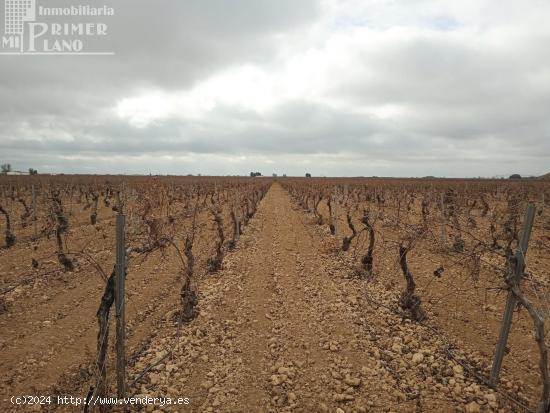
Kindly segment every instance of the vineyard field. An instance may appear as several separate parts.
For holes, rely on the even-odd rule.
[[[114,288],[117,214],[125,214],[125,298],[126,396],[186,398],[190,403],[177,406],[133,406],[129,411],[180,412],[538,412],[547,396],[543,371],[548,371],[545,349],[550,343],[550,180],[539,179],[519,180],[247,177],[47,176],[0,176],[0,411],[17,412],[125,411],[121,406],[14,405],[9,398],[21,395],[74,395],[88,400],[117,394]],[[490,383],[491,370],[508,294],[518,298],[497,384]],[[517,267],[520,241],[527,227],[530,234],[524,268]],[[534,224],[529,229],[525,218],[527,209],[534,208]],[[512,278],[517,270],[522,280]]]

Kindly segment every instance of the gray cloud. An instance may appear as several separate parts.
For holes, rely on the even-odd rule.
[[[51,172],[203,173],[232,174],[260,170],[301,175],[306,169],[317,175],[427,175],[470,176],[514,173],[541,174],[550,166],[550,77],[547,71],[550,59],[545,51],[550,38],[550,30],[535,24],[537,15],[527,10],[524,16],[509,4],[489,21],[482,12],[487,7],[455,8],[449,1],[447,14],[440,2],[422,1],[416,16],[401,2],[362,9],[353,1],[344,2],[237,0],[222,5],[213,0],[155,2],[121,0],[113,4],[117,13],[110,21],[109,41],[101,46],[115,50],[116,56],[0,56],[0,161],[10,161],[18,170],[32,167]],[[173,100],[171,110],[151,117],[141,125],[114,110],[122,100],[155,93]],[[245,66],[261,72],[260,80],[235,78],[228,74]],[[155,111],[154,102],[140,109],[146,115]],[[252,98],[270,102],[265,107],[253,104]],[[181,99],[190,99],[191,104],[178,106]],[[503,23],[514,14],[516,24]],[[207,83],[222,75],[223,83]],[[262,79],[273,86],[263,89]],[[49,6],[65,4],[59,0]]]

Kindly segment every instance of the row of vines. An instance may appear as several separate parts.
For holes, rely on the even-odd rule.
[[[222,267],[224,255],[236,246],[239,237],[256,211],[271,182],[265,180],[205,178],[77,177],[5,177],[0,181],[0,221],[4,236],[0,251],[0,260],[6,270],[0,281],[0,320],[8,327],[14,324],[35,301],[41,304],[41,297],[34,293],[39,285],[41,294],[63,295],[72,288],[85,288],[91,277],[96,279],[95,285],[102,285],[103,292],[97,301],[97,332],[96,353],[83,374],[81,386],[88,388],[88,398],[107,395],[113,390],[112,369],[108,367],[113,339],[109,334],[115,293],[114,237],[116,213],[124,213],[126,217],[126,279],[130,286],[129,306],[140,307],[137,287],[132,288],[132,278],[140,278],[150,259],[158,263],[175,256],[173,266],[179,286],[179,308],[172,316],[180,326],[196,317],[200,294],[200,278],[216,273]],[[11,343],[8,338],[1,346],[9,349]],[[141,308],[135,308],[135,314],[142,314]],[[138,321],[130,320],[129,329]],[[11,337],[15,348],[17,337]],[[129,359],[138,358],[134,353]]]
[[[504,365],[505,370],[516,382],[513,388],[503,389],[527,405],[536,404],[541,412],[547,411],[550,393],[547,352],[550,339],[547,333],[550,323],[550,210],[548,203],[550,184],[546,181],[514,182],[471,180],[286,179],[282,183],[299,208],[309,213],[313,222],[333,237],[335,249],[349,258],[354,269],[351,276],[384,285],[394,304],[395,311],[407,318],[427,324],[482,354],[480,360],[471,360],[472,370],[482,382],[487,383],[507,293],[511,291],[518,301]],[[516,269],[518,248],[524,213],[529,204],[534,204],[536,212],[525,268],[518,269],[524,275],[520,283],[513,275]],[[377,297],[369,297],[375,305]]]

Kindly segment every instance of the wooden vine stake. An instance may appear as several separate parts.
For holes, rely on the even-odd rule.
[[[491,372],[490,381],[491,386],[495,386],[498,380],[507,341],[511,326],[512,320],[513,312],[517,304],[517,297],[511,289],[508,294],[499,337],[495,351],[494,359]],[[533,204],[529,204],[525,213],[523,226],[521,235],[515,256],[516,260],[516,264],[514,268],[509,269],[510,273],[508,276],[513,279],[512,283],[519,286],[520,281],[523,275],[525,256],[527,252],[528,244],[534,220],[535,208]]]
[[[36,186],[32,185],[32,214],[33,228],[34,238],[36,241],[37,237],[37,223],[36,204],[36,194],[35,187]]]
[[[236,203],[236,204],[234,208],[235,219],[236,223],[235,234],[235,239],[239,241],[241,229],[240,228],[240,216],[239,212],[240,198],[239,193],[237,190]]]
[[[446,219],[445,215],[444,196],[442,192],[440,195],[441,222],[441,235],[440,235],[442,247],[444,250],[446,247],[447,242],[446,229]]]
[[[338,235],[338,210],[339,192],[338,187],[335,187],[334,190],[335,201],[334,204],[334,220],[333,218],[334,226],[334,234],[336,238]]]
[[[116,215],[116,267],[115,290],[116,326],[116,357],[117,379],[117,396],[121,398],[125,397],[125,308],[124,304],[125,290],[125,239],[124,235],[125,221],[125,215],[121,213],[123,208],[119,208],[121,212]]]

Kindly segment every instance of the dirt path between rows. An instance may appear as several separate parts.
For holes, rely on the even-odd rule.
[[[178,343],[171,358],[158,366],[132,392],[137,395],[187,397],[191,400],[188,406],[147,407],[148,412],[320,412],[357,413],[371,411],[497,411],[501,402],[493,391],[474,383],[454,361],[448,359],[442,341],[429,330],[401,318],[383,307],[376,308],[364,297],[375,294],[383,302],[388,296],[387,291],[377,291],[363,280],[352,278],[347,263],[331,250],[331,240],[294,208],[288,195],[278,183],[274,183],[235,250],[226,256],[223,269],[216,275],[202,281],[200,287],[200,315],[177,335],[174,328],[162,332],[130,374],[134,375],[149,363],[163,356],[166,348],[177,339]]]

